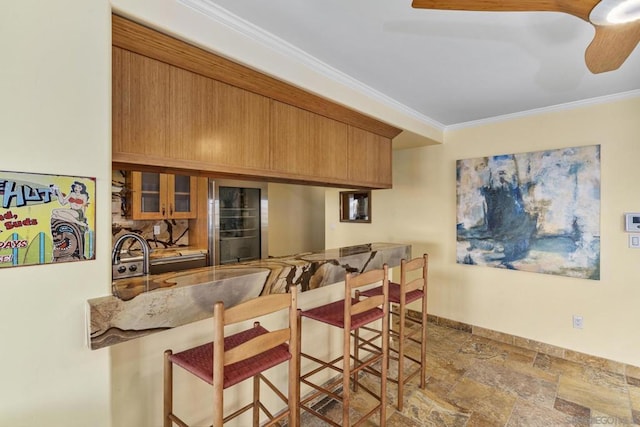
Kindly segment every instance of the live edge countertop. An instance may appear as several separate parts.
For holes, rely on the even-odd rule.
[[[343,281],[347,272],[363,272],[381,267],[386,263],[390,268],[399,266],[401,259],[411,259],[411,246],[406,244],[386,243],[370,243],[360,245],[226,265],[206,267],[182,271],[112,281],[113,295],[88,300],[87,319],[88,342],[91,349],[98,349],[197,321],[212,317],[214,303],[222,300],[227,307],[261,295],[287,292],[292,285],[304,292]]]

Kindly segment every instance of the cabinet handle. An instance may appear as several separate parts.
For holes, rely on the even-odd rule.
[[[170,204],[169,215],[172,216],[173,214],[173,208],[172,204]]]
[[[166,214],[166,210],[163,204],[162,209],[162,215],[164,216]]]

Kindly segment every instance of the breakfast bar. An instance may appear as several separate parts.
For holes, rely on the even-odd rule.
[[[398,243],[369,243],[358,245],[281,257],[250,261],[233,264],[204,267],[183,271],[114,280],[112,284],[112,295],[90,299],[87,303],[87,337],[90,349],[94,350],[212,317],[214,302],[221,301],[228,307],[261,295],[286,292],[294,285],[302,292],[313,290],[344,281],[346,273],[359,273],[381,268],[385,263],[391,268],[399,266],[401,259],[411,259],[411,245]]]

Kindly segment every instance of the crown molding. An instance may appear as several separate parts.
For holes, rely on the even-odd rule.
[[[498,116],[446,126],[445,131],[457,130],[491,124],[514,119],[528,117],[541,114],[564,111],[596,105],[604,104],[631,98],[640,97],[640,89],[587,99],[545,107],[538,108],[520,112]]]
[[[445,125],[412,109],[388,96],[336,69],[280,38],[264,30],[221,7],[206,0],[178,0],[179,3],[204,15],[208,18],[242,35],[266,48],[294,61],[301,64],[332,81],[352,89],[357,92],[417,121],[441,131],[445,130]],[[333,99],[337,102],[341,101]]]

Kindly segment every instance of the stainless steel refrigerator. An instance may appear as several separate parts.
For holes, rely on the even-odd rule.
[[[210,263],[216,265],[268,258],[268,204],[267,183],[250,181],[209,179],[208,214],[209,242]]]

